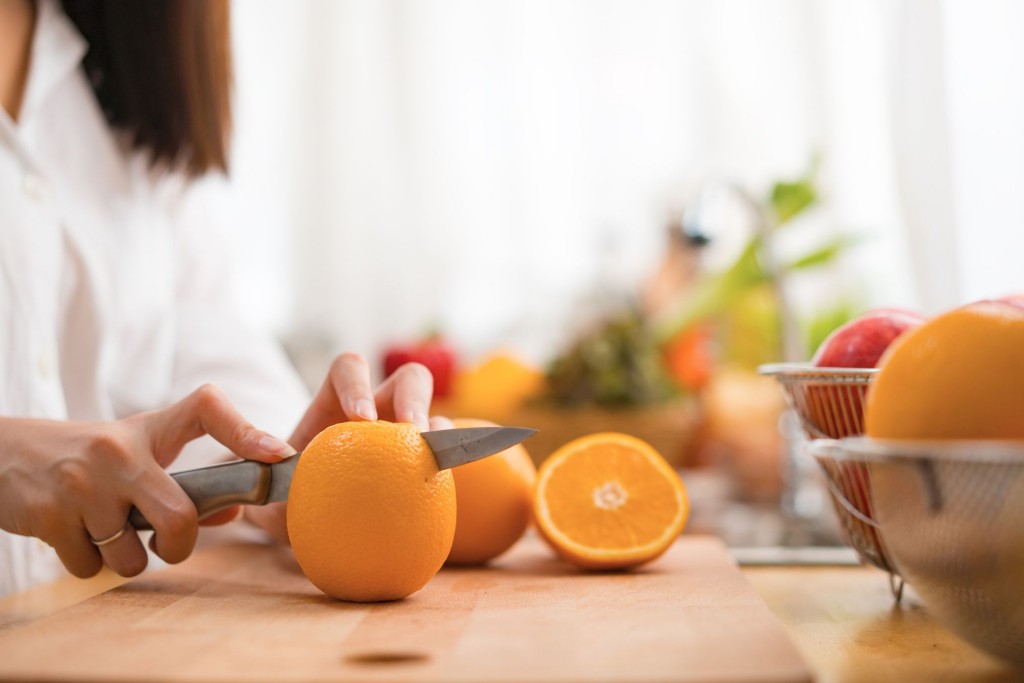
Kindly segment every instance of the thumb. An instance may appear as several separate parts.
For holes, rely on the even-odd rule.
[[[295,454],[295,449],[282,440],[256,428],[241,415],[222,391],[213,385],[204,385],[177,403],[165,409],[151,414],[152,423],[150,431],[157,460],[164,468],[174,459],[187,442],[204,435],[209,435],[241,458],[271,463],[276,462]]]

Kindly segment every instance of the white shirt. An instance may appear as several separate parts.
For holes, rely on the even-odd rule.
[[[221,387],[247,418],[260,428],[286,438],[309,401],[307,391],[277,345],[267,336],[247,328],[235,315],[227,270],[229,246],[211,220],[210,199],[217,190],[215,182],[188,183],[178,177],[157,175],[149,169],[142,155],[127,153],[108,127],[80,66],[86,43],[53,0],[44,0],[39,6],[26,91],[17,125],[0,107],[0,415],[79,420],[109,420],[168,405],[208,381]],[[0,595],[60,576],[63,570],[53,551],[41,541],[0,532]],[[177,469],[199,466],[224,453],[207,439],[193,443],[174,464]]]

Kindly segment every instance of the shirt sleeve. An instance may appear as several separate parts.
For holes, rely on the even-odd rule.
[[[258,329],[240,314],[240,292],[233,266],[233,259],[245,255],[244,241],[233,244],[226,226],[227,184],[217,177],[191,183],[172,208],[176,270],[177,325],[170,401],[177,401],[207,382],[221,388],[244,416],[257,427],[282,438],[288,437],[309,403],[310,394],[279,344],[267,330]],[[201,466],[226,459],[226,449],[208,436],[190,443],[169,470],[175,471]]]

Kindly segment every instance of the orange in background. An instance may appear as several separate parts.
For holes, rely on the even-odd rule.
[[[472,415],[503,424],[528,400],[540,394],[544,386],[544,374],[508,353],[496,353],[486,358],[477,366],[457,372],[454,378],[451,399],[437,405],[436,410],[439,414]]]
[[[866,432],[870,437],[888,439],[1024,439],[1024,308],[1005,301],[983,301],[958,308],[936,317],[899,338],[880,361],[880,370],[868,392],[865,412]]]
[[[665,344],[663,351],[666,367],[670,376],[677,385],[686,391],[699,392],[707,386],[713,373],[715,360],[712,351],[713,330],[710,325],[698,323],[690,326],[683,332],[677,335]]]
[[[536,469],[524,445],[518,444],[502,452],[453,469],[457,503],[457,517],[454,540],[446,563],[457,565],[481,565],[505,552],[523,535],[531,520],[533,489],[536,478]],[[453,420],[455,426],[460,428],[496,426],[493,422],[476,419],[461,418]]]
[[[782,474],[784,470],[781,460],[784,452],[783,436],[779,428],[779,419],[785,408],[785,393],[774,379],[733,367],[723,367],[715,373],[703,394],[704,423],[701,434],[700,461],[717,463],[724,467],[732,482],[737,496],[745,500],[774,503],[778,501],[783,489]]]
[[[543,463],[539,471],[534,503],[534,514],[540,534],[559,556],[581,567],[591,569],[618,569],[637,566],[655,559],[666,551],[683,530],[689,514],[688,495],[677,474],[648,443],[626,434],[606,432],[578,438],[562,446]]]
[[[456,521],[456,495],[451,470],[438,471],[431,449],[413,425],[382,422],[345,422],[331,426],[315,437],[304,450],[293,477],[287,504],[287,528],[294,554],[304,574],[324,593],[342,600],[364,602],[400,599],[422,588],[440,569],[452,546]]]

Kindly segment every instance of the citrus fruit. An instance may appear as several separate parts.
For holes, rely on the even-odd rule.
[[[540,467],[534,501],[534,515],[541,535],[561,557],[583,568],[596,569],[616,569],[640,565],[661,555],[682,531],[688,517],[689,505],[685,488],[676,473],[650,445],[639,439],[622,433],[604,432],[581,437],[567,443],[553,453]]]
[[[454,378],[451,396],[443,409],[449,414],[473,415],[501,422],[514,415],[524,402],[543,391],[544,377],[542,372],[508,353],[498,352],[487,357],[475,367],[457,372]]]
[[[706,388],[702,401],[703,421],[700,433],[700,458],[706,461],[721,462],[741,498],[767,502],[777,501],[783,486],[781,457],[784,450],[778,419],[785,409],[785,393],[773,378],[755,374],[747,370],[732,366],[717,370]]]
[[[715,361],[712,350],[713,338],[713,331],[709,324],[700,323],[692,325],[665,343],[663,351],[666,368],[673,381],[685,391],[696,392],[705,388],[711,379],[714,369]]]
[[[865,412],[866,432],[870,437],[888,439],[1024,439],[1024,360],[1021,355],[1024,348],[1024,309],[1006,302],[985,301],[958,308],[938,316],[900,337],[880,361],[880,370],[868,392]]]
[[[287,502],[287,528],[294,554],[304,574],[323,592],[337,599],[362,602],[400,599],[422,588],[442,566],[453,541],[456,517],[455,490],[451,471],[438,471],[432,452],[414,425],[380,422],[345,422],[326,428],[305,447],[295,470]]]
[[[471,565],[482,564],[508,550],[522,535],[529,524],[532,512],[532,496],[537,470],[523,445],[518,444],[499,453],[453,469],[457,503],[457,519],[453,544],[447,560],[448,564]],[[463,418],[452,420],[457,428],[496,426],[488,421]]]

